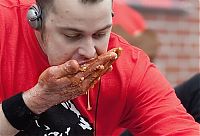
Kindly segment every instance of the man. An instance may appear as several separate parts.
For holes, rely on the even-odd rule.
[[[144,135],[199,135],[199,126],[194,120],[185,110],[180,103],[171,87],[165,79],[150,61],[146,54],[142,51],[129,45],[126,41],[111,33],[112,23],[112,0],[39,0],[28,12],[28,20],[33,28],[27,25],[26,14],[28,9],[34,1],[18,1],[6,0],[0,2],[1,34],[1,65],[1,75],[0,79],[1,85],[1,96],[2,104],[0,108],[0,135],[27,135],[31,136],[50,135],[82,135],[97,135],[102,136],[112,135],[115,129],[119,127],[128,128],[133,134]],[[118,60],[113,65],[113,70],[103,76],[97,81],[95,71],[97,65],[105,65],[107,61],[115,59],[117,54],[112,52],[105,52],[116,47],[124,48]],[[82,72],[78,72],[81,64],[104,53],[104,57],[100,56],[96,62],[88,69]],[[80,84],[77,85],[72,79],[80,79]],[[87,108],[87,101],[88,97],[92,105]],[[91,84],[97,82],[93,88]]]

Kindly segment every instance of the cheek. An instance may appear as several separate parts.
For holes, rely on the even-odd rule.
[[[47,55],[49,63],[52,65],[58,65],[62,64],[71,59],[71,57],[69,53],[71,52],[67,52],[63,50],[61,51],[55,51],[55,49],[51,48],[52,49],[48,49]]]
[[[49,36],[49,40],[46,43],[45,48],[46,54],[48,58],[50,64],[53,65],[58,65],[63,63],[71,59],[73,52],[74,54],[75,49],[70,47],[74,47],[72,46],[64,41],[62,39],[60,36],[52,35],[53,36]]]
[[[99,44],[96,46],[96,52],[98,56],[108,51],[107,50],[108,47],[106,43],[102,44],[103,43]]]
[[[109,41],[110,35],[109,35],[105,37],[102,41],[98,43],[98,44],[97,48],[96,46],[98,54],[101,54],[106,52],[108,48]]]
[[[60,55],[64,54],[67,50],[70,50],[68,45],[68,43],[66,43],[66,42],[62,37],[61,35],[55,32],[51,34],[49,34],[46,36],[46,40],[45,41],[46,45],[45,45],[47,53],[50,54],[54,54],[59,55],[60,53]]]

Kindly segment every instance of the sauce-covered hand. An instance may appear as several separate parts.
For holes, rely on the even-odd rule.
[[[23,97],[24,101],[26,104],[34,113],[39,114],[45,111],[51,107],[64,101],[70,100],[75,98],[86,93],[96,82],[100,77],[112,68],[112,63],[119,57],[121,50],[121,48],[115,48],[101,55],[96,58],[92,59],[84,64],[80,65],[78,63],[76,60],[70,60],[63,64],[57,66],[53,66],[46,69],[40,76],[38,82],[34,87],[27,91],[23,93]]]

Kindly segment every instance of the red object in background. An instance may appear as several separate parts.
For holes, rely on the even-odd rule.
[[[174,2],[174,0],[158,0],[154,1],[144,0],[125,0],[129,3],[131,3],[131,2],[137,5],[145,6],[148,7],[152,7],[157,8],[155,7],[162,8],[171,8],[173,6]]]
[[[143,1],[140,0],[140,2],[144,5],[156,7],[160,7],[167,8],[172,7],[173,3],[171,0],[166,0],[168,1],[164,0],[160,0],[152,1],[151,2],[148,0],[141,0]]]
[[[123,29],[129,33],[134,35],[135,34],[136,34],[143,31],[145,28],[146,27],[144,19],[137,11],[125,4],[127,3],[123,2],[114,2],[113,10],[115,14],[115,16],[113,18],[113,23],[114,25],[118,25],[122,26]]]
[[[123,1],[124,4],[126,2],[129,6],[130,5],[134,7],[139,7],[154,9],[158,9],[173,10],[178,9],[183,10],[189,6],[190,4],[188,3],[191,3],[187,0],[157,0],[153,1],[145,0],[125,0],[125,2],[124,1],[124,0]]]

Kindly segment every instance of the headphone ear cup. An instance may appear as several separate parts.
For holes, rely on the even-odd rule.
[[[41,10],[39,6],[35,4],[33,5],[32,5],[29,9],[27,13],[27,18],[28,22],[32,28],[37,29],[35,30],[39,30],[41,28],[42,24]]]

